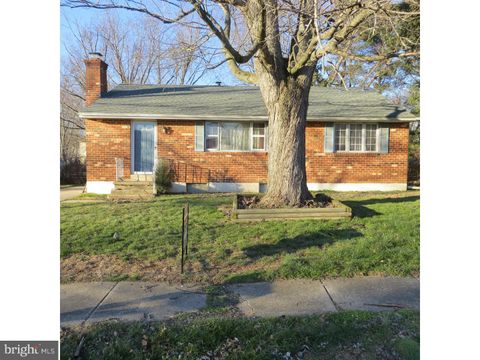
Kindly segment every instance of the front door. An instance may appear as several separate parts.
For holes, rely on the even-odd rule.
[[[133,122],[133,129],[132,137],[133,147],[133,169],[135,173],[149,173],[153,172],[155,153],[155,122]]]

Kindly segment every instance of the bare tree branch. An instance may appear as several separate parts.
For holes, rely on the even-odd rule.
[[[175,23],[181,20],[196,11],[194,9],[190,9],[186,11],[181,9],[176,17],[172,18],[165,17],[158,13],[150,11],[144,4],[134,1],[129,1],[137,4],[141,7],[134,7],[125,5],[117,4],[114,0],[110,3],[101,3],[88,0],[66,0],[61,3],[61,6],[64,6],[72,8],[91,8],[104,10],[111,9],[121,9],[143,13],[159,20],[166,24],[170,24]]]
[[[62,86],[61,87],[62,90],[67,92],[68,94],[77,98],[83,101],[85,101],[85,98],[82,96],[76,93],[75,93],[69,89],[66,88]]]
[[[60,116],[60,119],[64,122],[74,125],[74,127],[70,127],[69,129],[76,129],[85,130],[85,127],[76,123],[75,122],[64,117]]]
[[[393,58],[416,57],[420,56],[420,52],[397,52],[381,55],[360,55],[350,54],[346,52],[339,50],[331,50],[331,53],[350,59],[360,61],[369,62],[373,62],[385,60]]]
[[[265,33],[263,32],[257,38],[253,46],[245,55],[241,55],[232,45],[229,40],[229,36],[222,30],[214,24],[214,20],[212,17],[199,1],[191,0],[192,4],[201,18],[208,26],[221,42],[225,50],[227,59],[233,59],[238,64],[242,64],[248,62],[258,50],[264,40]],[[227,25],[228,35],[230,31],[230,13],[227,6],[223,6],[226,16],[225,20]],[[264,29],[265,15],[263,11],[260,17],[262,23],[261,28]]]

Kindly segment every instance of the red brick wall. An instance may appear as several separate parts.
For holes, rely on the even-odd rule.
[[[390,131],[389,154],[349,153],[324,153],[324,124],[309,122],[306,131],[306,147],[307,181],[311,183],[407,183],[408,151],[408,124],[392,124]],[[172,159],[177,175],[177,181],[191,183],[218,182],[267,183],[267,152],[195,152],[194,147],[194,121],[158,121],[158,142],[157,153],[158,157]],[[124,158],[124,175],[130,177],[130,120],[87,120],[87,180],[115,180],[115,156]]]
[[[87,181],[114,181],[116,176],[115,158],[124,158],[124,176],[130,177],[130,120],[85,120],[86,134],[86,153]]]
[[[388,154],[368,153],[343,153],[339,152],[329,153],[324,153],[324,123],[309,123],[307,127],[306,136],[306,152],[307,182],[312,183],[407,183],[409,129],[407,124],[390,124],[389,150]]]
[[[194,148],[195,121],[158,121],[158,157],[172,159],[176,167],[179,182],[197,183],[206,182],[210,175],[210,182],[231,182],[254,183],[266,183],[267,177],[267,152],[196,152]],[[164,134],[163,127],[169,128],[171,134]]]

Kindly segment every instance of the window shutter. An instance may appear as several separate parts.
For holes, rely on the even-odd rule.
[[[324,146],[324,152],[333,152],[334,150],[334,124],[332,123],[326,123],[324,133],[325,131]]]
[[[204,126],[204,121],[196,121],[195,126],[195,151],[204,151],[204,133],[205,135]]]
[[[389,149],[389,125],[387,124],[379,124],[379,142],[378,149],[379,153],[388,153]]]

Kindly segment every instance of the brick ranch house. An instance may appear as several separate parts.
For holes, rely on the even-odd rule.
[[[196,192],[200,191],[223,192],[263,192],[267,185],[268,130],[266,112],[258,86],[194,86],[120,85],[107,92],[107,65],[99,53],[92,53],[86,61],[86,106],[79,115],[85,120],[86,137],[87,192],[110,194],[119,180],[134,180],[151,173],[156,159],[171,159],[175,174],[172,192]],[[341,191],[364,190],[407,190],[409,122],[419,120],[407,111],[387,102],[383,96],[373,91],[343,90],[319,87],[311,87],[306,130],[306,167],[309,190],[322,190],[329,189]]]

